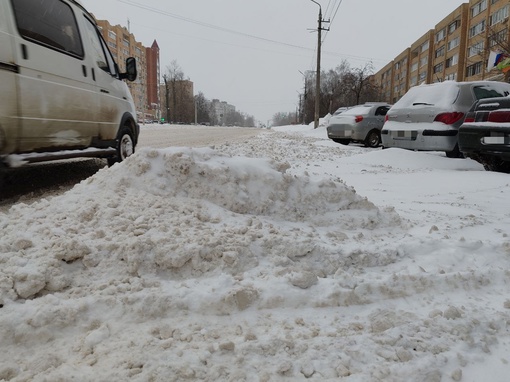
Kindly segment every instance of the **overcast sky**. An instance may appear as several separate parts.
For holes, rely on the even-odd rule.
[[[218,98],[236,106],[236,110],[249,114],[265,124],[275,113],[295,111],[298,105],[299,94],[304,86],[302,72],[316,69],[316,56],[317,34],[311,29],[316,29],[319,6],[310,0],[81,0],[82,4],[99,19],[106,19],[113,24],[129,25],[137,40],[148,47],[156,39],[161,49],[160,55],[162,74],[173,60],[177,61],[184,73],[194,84],[195,94],[202,91],[207,99]],[[321,69],[332,69],[346,59],[353,68],[361,67],[371,61],[377,71],[464,2],[460,0],[430,0],[425,2],[413,0],[317,0],[322,6],[323,18],[333,20],[324,41]]]

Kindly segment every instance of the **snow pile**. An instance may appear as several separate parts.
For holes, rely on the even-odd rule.
[[[336,145],[325,138],[325,130],[299,126],[277,129],[238,144],[199,149],[177,148],[143,149],[123,163],[102,170],[62,196],[28,205],[19,204],[0,216],[0,353],[0,380],[21,381],[71,380],[86,381],[180,381],[184,380],[265,381],[293,380],[412,381],[505,381],[510,360],[510,301],[506,288],[510,281],[509,206],[501,199],[499,209],[489,203],[509,189],[506,177],[481,171],[474,161],[448,159],[437,155]],[[472,181],[474,177],[484,178],[483,186]]]

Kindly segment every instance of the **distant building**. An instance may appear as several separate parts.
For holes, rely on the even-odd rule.
[[[219,99],[213,99],[211,102],[211,110],[212,114],[211,117],[215,124],[224,125],[226,124],[227,118],[228,115],[235,112],[236,110],[235,106],[231,105],[224,101],[220,101]]]
[[[487,80],[504,80],[506,76],[496,69],[487,71],[488,59],[491,50],[495,49],[498,40],[510,47],[510,24],[509,20],[510,6],[510,0],[471,0],[462,4],[438,23],[434,28],[428,31],[374,75],[373,80],[378,87],[381,101],[395,103],[413,86],[423,83],[431,83],[449,80],[464,81]]]
[[[146,53],[147,87],[147,107],[159,120],[161,116],[160,111],[161,106],[160,91],[160,58],[159,54],[160,50],[156,40],[155,39],[152,45],[153,46],[145,48]]]

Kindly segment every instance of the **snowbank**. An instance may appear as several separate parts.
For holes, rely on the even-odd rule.
[[[508,178],[480,171],[475,162],[396,150],[377,150],[335,144],[324,138],[324,127],[312,131],[307,126],[280,128],[240,144],[200,149],[177,148],[141,150],[121,164],[103,169],[62,196],[28,205],[19,204],[0,216],[0,353],[0,379],[15,381],[75,380],[84,381],[180,381],[184,380],[267,381],[290,380],[402,381],[477,380],[505,381],[508,368],[510,309],[507,286],[510,281],[509,207],[506,201],[492,208],[482,201],[508,192]],[[477,177],[484,177],[484,187],[472,185]],[[478,202],[484,211],[472,210]],[[429,183],[418,183],[421,175]]]

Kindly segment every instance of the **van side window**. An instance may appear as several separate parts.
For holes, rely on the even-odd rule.
[[[93,61],[97,64],[99,68],[112,75],[113,76],[117,76],[116,66],[111,55],[99,33],[95,25],[88,19],[86,19],[86,32],[92,48],[92,53],[91,51]]]
[[[25,39],[35,42],[66,53],[79,58],[84,58],[84,52],[83,47],[75,17],[71,7],[60,0],[13,0],[12,3],[19,32]]]

